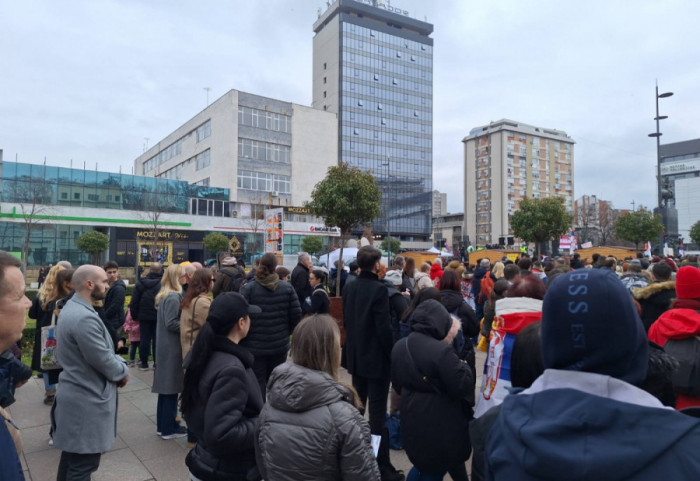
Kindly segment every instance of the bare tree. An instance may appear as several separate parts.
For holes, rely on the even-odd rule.
[[[598,220],[597,212],[598,202],[594,203],[586,203],[577,209],[577,213],[575,221],[580,244],[593,240],[593,235],[597,229]]]
[[[241,218],[243,222],[252,232],[253,239],[252,242],[252,251],[256,253],[262,250],[258,242],[258,233],[263,233],[265,226],[265,210],[269,201],[269,194],[264,192],[256,192],[248,196],[250,204],[250,215]]]
[[[19,203],[20,215],[23,221],[25,233],[22,250],[22,258],[21,262],[23,272],[26,272],[30,250],[31,233],[42,223],[46,223],[48,219],[53,213],[53,209],[50,205],[52,196],[52,185],[43,178],[31,178],[26,182],[13,182],[11,187],[14,200]]]
[[[600,234],[600,245],[606,245],[615,237],[615,226],[620,213],[608,202],[600,202],[598,213],[598,223]]]

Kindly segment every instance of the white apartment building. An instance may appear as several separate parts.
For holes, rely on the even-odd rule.
[[[555,196],[564,197],[567,210],[572,211],[574,190],[573,170],[574,162],[574,140],[563,131],[538,127],[507,119],[503,119],[483,126],[473,128],[463,140],[464,148],[465,215],[463,232],[468,236],[472,245],[479,246],[497,243],[499,238],[514,235],[510,223],[510,217],[518,208],[520,200],[526,198],[546,198]]]

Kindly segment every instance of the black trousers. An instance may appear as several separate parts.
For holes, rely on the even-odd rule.
[[[153,354],[154,364],[157,360],[155,355],[156,349],[156,322],[140,322],[140,343],[139,347],[140,363],[143,366],[148,366],[148,360],[151,353],[151,342],[153,347]]]
[[[99,467],[101,457],[101,453],[91,454],[85,454],[71,453],[63,451],[60,459],[56,481],[90,481],[91,477],[91,473],[95,472]]]
[[[263,402],[266,402],[266,387],[267,381],[274,368],[287,361],[287,352],[285,352],[278,354],[262,356],[255,355],[253,370],[259,383],[262,395]]]
[[[390,466],[388,430],[386,428],[386,422],[387,404],[389,393],[390,379],[371,379],[356,375],[352,375],[352,384],[369,414],[369,422],[371,434],[382,436],[377,461],[379,466]]]

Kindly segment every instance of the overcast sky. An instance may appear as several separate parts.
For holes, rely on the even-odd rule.
[[[434,188],[448,193],[448,211],[463,212],[463,139],[471,128],[504,118],[567,132],[575,141],[575,197],[593,193],[621,208],[655,204],[655,141],[646,135],[654,130],[654,86],[657,78],[662,91],[673,91],[675,96],[661,100],[663,143],[700,138],[700,36],[698,24],[700,1],[564,1],[445,1],[395,0],[390,4],[434,25]],[[5,160],[68,166],[86,166],[90,169],[131,172],[134,159],[142,153],[145,137],[151,146],[206,106],[207,86],[211,102],[232,88],[305,105],[311,104],[312,27],[319,8],[326,8],[325,0],[213,1],[147,1],[2,1],[0,13],[0,144]]]

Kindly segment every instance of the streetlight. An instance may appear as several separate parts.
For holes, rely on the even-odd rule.
[[[672,91],[659,94],[658,84],[657,82],[655,89],[655,96],[656,114],[655,118],[656,124],[656,131],[647,135],[650,137],[656,137],[657,163],[657,200],[659,212],[662,214],[662,218],[665,234],[668,235],[668,214],[667,210],[663,205],[663,201],[661,169],[660,138],[661,135],[659,121],[668,118],[668,116],[659,116],[659,98],[667,98],[673,95]]]
[[[387,157],[387,161],[379,165],[386,167],[386,184],[384,193],[387,197],[385,216],[386,214],[387,241],[387,268],[391,266],[391,245],[390,222],[390,200],[388,192],[389,190],[390,175],[389,172],[390,161],[390,157]]]

